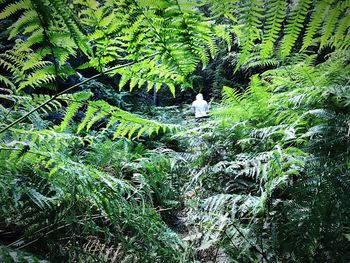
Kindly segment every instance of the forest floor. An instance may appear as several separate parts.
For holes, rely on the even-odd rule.
[[[188,207],[185,205],[183,209],[178,212],[173,223],[171,227],[183,241],[186,241],[194,250],[195,257],[199,262],[204,263],[225,263],[230,262],[229,257],[225,254],[223,250],[214,246],[209,247],[201,250],[200,246],[203,236],[199,237],[199,235],[193,231],[189,225],[192,222],[188,222],[187,211],[188,213]]]
[[[205,263],[226,263],[231,261],[222,249],[213,245],[206,248],[201,248],[201,244],[204,236],[196,228],[192,218],[189,215],[191,208],[190,201],[196,202],[197,194],[196,189],[186,187],[185,185],[182,185],[181,197],[183,204],[182,209],[177,212],[174,219],[171,223],[170,228],[184,241],[193,249],[194,256],[198,262]],[[191,136],[195,136],[199,138],[203,131],[210,126],[210,118],[197,121],[195,119],[190,111],[191,105],[186,105],[181,107],[181,112],[177,114],[176,119],[181,119],[180,125],[183,131]],[[187,150],[192,153],[197,150],[196,147],[192,149]],[[199,144],[197,148],[201,148]]]

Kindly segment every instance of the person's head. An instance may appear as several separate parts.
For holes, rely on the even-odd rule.
[[[198,95],[197,93],[196,100],[203,100],[203,96],[200,92]]]

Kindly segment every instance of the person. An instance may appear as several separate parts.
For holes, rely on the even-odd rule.
[[[196,96],[196,100],[192,103],[192,111],[195,115],[195,120],[198,121],[205,118],[208,118],[208,111],[209,109],[207,101],[206,102],[203,98],[203,95],[200,93]]]

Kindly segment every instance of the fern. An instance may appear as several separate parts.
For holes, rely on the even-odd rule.
[[[84,118],[77,128],[77,134],[84,129],[89,130],[95,123],[103,118],[109,119],[106,123],[106,128],[109,129],[118,122],[120,122],[114,134],[114,138],[121,136],[128,136],[130,139],[138,130],[137,137],[139,137],[146,132],[150,136],[153,132],[157,133],[161,130],[164,132],[168,130],[175,130],[177,127],[173,125],[168,125],[145,119],[131,113],[129,113],[109,104],[104,101],[92,101],[85,103],[81,100],[73,101],[73,103],[68,106],[65,117],[60,126],[61,130],[64,130],[69,122],[84,103],[87,107]],[[87,98],[83,98],[84,101]]]
[[[242,64],[245,64],[248,60],[249,55],[254,45],[254,41],[261,39],[261,31],[262,23],[261,21],[263,17],[262,13],[263,9],[263,2],[259,0],[254,0],[252,1],[244,1],[241,5],[239,11],[240,14],[239,21],[240,30],[242,35],[239,40],[239,43],[241,48],[241,52],[239,61],[236,67],[236,71]]]
[[[339,46],[338,45],[343,42],[342,41],[347,34],[346,33],[347,29],[349,28],[350,22],[350,13],[348,12],[339,22],[338,26],[335,32],[333,42],[335,46]]]
[[[280,63],[279,59],[274,58],[274,55],[270,58],[268,57],[272,55],[272,53],[270,53],[273,49],[270,50],[269,53],[264,54],[261,52],[266,52],[262,50],[268,47],[264,47],[265,44],[263,44],[262,43],[260,53],[258,49],[260,46],[255,50],[255,48],[251,53],[249,58],[249,62],[245,63],[242,67],[242,69],[247,69],[261,67],[276,67]]]
[[[202,126],[197,138],[188,138],[191,148],[187,151],[197,157],[193,160],[189,159],[187,168],[191,175],[190,182],[184,186],[195,190],[195,195],[190,198],[191,209],[187,216],[191,233],[190,239],[199,250],[211,247],[223,249],[231,258],[243,262],[251,262],[253,257],[263,261],[288,260],[292,257],[296,260],[308,260],[316,258],[326,258],[330,255],[338,260],[350,257],[348,252],[339,252],[339,247],[348,248],[349,244],[341,233],[345,233],[340,224],[335,226],[332,222],[342,220],[348,209],[349,204],[345,196],[349,186],[343,181],[348,175],[347,168],[349,143],[348,136],[349,130],[347,109],[348,61],[348,52],[338,50],[327,57],[326,61],[315,66],[315,56],[298,55],[293,58],[290,65],[269,70],[258,76],[253,76],[249,88],[235,89],[224,87],[224,105],[212,113],[216,117],[208,126]],[[321,238],[335,232],[341,235],[337,240],[336,246]],[[333,213],[334,204],[342,208],[342,213]],[[319,251],[320,245],[326,249]],[[296,241],[300,246],[295,247]]]
[[[74,243],[77,249],[81,242],[85,243],[85,239],[94,234],[95,230],[101,231],[107,234],[114,230],[117,235],[112,241],[122,240],[123,257],[133,253],[136,244],[123,236],[123,229],[120,224],[133,228],[139,241],[153,249],[158,250],[156,243],[160,242],[159,246],[164,248],[162,239],[173,240],[175,247],[182,244],[161,222],[155,211],[147,203],[139,204],[137,200],[144,198],[132,184],[124,180],[112,177],[92,167],[88,168],[81,163],[68,159],[63,153],[56,152],[47,160],[45,156],[35,159],[29,152],[16,168],[11,165],[11,170],[26,171],[26,167],[34,163],[34,172],[37,168],[36,164],[43,163],[47,170],[43,173],[32,173],[33,179],[45,182],[45,188],[36,194],[36,202],[43,202],[53,188],[55,193],[50,200],[51,208],[40,208],[32,204],[27,194],[34,188],[26,188],[30,183],[25,176],[18,175],[16,180],[21,181],[21,185],[13,189],[26,202],[26,206],[18,204],[22,209],[19,214],[21,218],[12,222],[31,231],[26,231],[25,236],[14,241],[12,245],[26,246],[36,240],[44,240],[48,237],[60,235],[63,239],[58,245],[66,249],[74,239],[65,239],[66,233],[59,230],[64,229],[69,232],[79,231],[82,238],[78,243]],[[98,219],[109,218],[118,221],[110,229],[98,226]],[[152,232],[162,236],[158,241],[149,238],[142,230],[142,225],[147,224],[148,219],[148,233]],[[78,213],[69,213],[67,209],[70,205],[91,216],[85,217]],[[164,256],[170,259],[178,257],[177,253],[171,248]],[[85,224],[85,228],[76,229],[68,217],[72,218],[81,224]],[[62,216],[56,221],[51,221],[49,217],[59,212]],[[3,197],[11,189],[1,188],[1,193]],[[69,259],[77,258],[73,252],[67,251]],[[96,186],[104,190],[102,195],[94,190]],[[139,254],[140,258],[154,257],[147,254]],[[108,240],[107,236],[98,236],[102,240]],[[97,208],[101,213],[96,214],[93,208]],[[14,207],[5,206],[13,212]],[[108,202],[107,197],[116,202]],[[63,176],[69,179],[62,180]],[[46,217],[47,220],[38,220]],[[53,249],[52,255],[56,254]],[[79,252],[80,257],[84,255]],[[83,197],[89,194],[88,198]],[[141,219],[150,216],[145,220]]]
[[[28,86],[31,87],[36,87],[41,86],[41,85],[46,83],[46,84],[54,82],[57,76],[55,74],[55,68],[52,66],[48,66],[50,67],[46,67],[43,69],[36,70],[35,72],[28,76],[26,80],[22,82],[21,83],[18,88],[18,92],[19,91]]]
[[[166,67],[155,65],[156,61],[147,59],[137,64],[130,67],[114,71],[112,74],[120,73],[122,76],[119,82],[119,89],[121,90],[127,83],[130,79],[130,85],[129,83],[130,92],[136,85],[140,88],[147,83],[147,91],[151,90],[155,86],[160,87],[161,84],[167,85],[169,88],[173,96],[175,96],[175,85],[180,84],[184,81],[182,76],[173,71],[169,71]]]
[[[13,82],[6,77],[1,75],[0,76],[0,82],[2,82],[5,86],[10,88],[11,90],[15,90],[15,86]]]
[[[34,1],[23,3],[18,1],[18,5],[23,4],[26,10],[20,14],[20,18],[10,27],[9,37],[10,39],[20,34],[24,34],[27,36],[26,40],[18,42],[13,51],[14,54],[22,52],[31,52],[32,54],[26,63],[23,70],[34,69],[34,66],[43,65],[46,63],[45,61],[50,55],[52,60],[57,58],[61,66],[67,61],[69,55],[75,55],[76,43],[72,44],[70,39],[70,35],[74,36],[79,35],[72,25],[67,22],[67,17],[63,18],[57,15],[57,11],[63,14],[68,13],[62,9],[56,10],[47,1],[33,0]],[[22,7],[13,9],[11,4],[7,7],[13,11],[10,12],[5,12],[7,9],[4,10],[6,17],[23,11]],[[33,80],[29,80],[28,84],[41,84],[40,77],[44,76],[43,74],[38,72],[37,76],[33,75]],[[52,82],[54,78],[47,75],[48,79],[43,82]],[[59,75],[58,68],[55,64],[55,70],[54,75]],[[41,44],[41,47],[35,50],[32,50],[33,46],[36,46]],[[65,21],[71,26],[64,25]],[[55,6],[59,8],[59,3]],[[78,40],[83,43],[82,39]],[[57,19],[60,21],[53,21]],[[73,33],[68,30],[74,31]]]
[[[310,21],[307,26],[305,36],[304,34],[303,43],[301,50],[302,50],[306,49],[312,42],[314,36],[321,25],[325,17],[328,17],[328,12],[331,7],[332,1],[328,1],[324,0],[326,1],[321,1],[317,3],[315,7],[311,16]]]
[[[147,0],[93,1],[34,0],[6,5],[0,18],[18,18],[4,34],[18,44],[0,54],[0,65],[4,72],[0,80],[7,88],[0,88],[2,130],[0,141],[0,192],[2,203],[0,219],[8,231],[16,231],[17,236],[10,245],[32,249],[39,246],[55,260],[78,261],[101,261],[113,243],[122,251],[118,260],[148,262],[188,262],[186,246],[161,220],[171,213],[162,211],[179,205],[172,185],[185,183],[184,188],[193,192],[184,199],[184,205],[190,205],[185,215],[194,234],[190,239],[199,251],[218,246],[233,260],[241,262],[264,261],[268,262],[281,261],[343,260],[348,258],[349,244],[345,241],[349,231],[343,229],[349,217],[348,184],[349,119],[348,114],[349,98],[347,90],[349,79],[348,1],[334,2],[300,0],[291,13],[283,1],[157,1]],[[151,137],[177,129],[180,125],[170,125],[128,112],[116,106],[111,94],[109,102],[91,98],[91,92],[71,92],[80,86],[106,92],[103,83],[86,83],[104,74],[111,76],[120,75],[119,88],[156,90],[167,86],[175,96],[175,88],[185,88],[191,85],[191,75],[200,65],[204,67],[227,45],[241,51],[224,57],[227,62],[239,58],[237,68],[241,66],[249,76],[267,66],[273,69],[251,77],[249,87],[238,86],[234,89],[223,86],[223,105],[212,111],[214,118],[195,126],[171,115],[174,123],[187,123],[188,129],[171,138],[165,137],[166,147],[158,148],[159,141],[146,140],[143,144],[127,140],[147,135]],[[51,96],[37,93],[51,93],[48,88],[59,85],[76,72],[67,64],[75,59],[73,66],[83,62],[77,70],[92,67],[100,73]],[[324,57],[325,62],[320,63],[319,56],[301,53],[320,41],[320,49],[329,44],[336,51]],[[273,48],[282,31],[283,35],[280,49],[283,66],[274,55]],[[294,55],[299,37],[303,38],[301,50]],[[330,15],[330,21],[321,17],[319,13]],[[165,119],[176,111],[157,117]],[[48,118],[48,114],[57,114],[56,118]],[[154,151],[144,150],[150,144]],[[94,253],[93,247],[98,248],[101,253]],[[301,34],[306,22],[306,34]],[[211,12],[210,22],[205,14]],[[181,151],[168,150],[170,146]]]
[[[236,5],[238,1],[226,1],[228,0],[220,1],[215,1],[209,0],[211,1],[207,1],[211,4],[210,8],[211,14],[213,17],[213,18],[217,18],[221,16],[228,18],[232,21],[237,21],[236,17],[234,16],[235,12]]]
[[[13,3],[6,6],[2,12],[0,14],[0,19],[4,19],[18,12],[19,11],[26,10],[31,8],[31,4],[30,0],[24,0],[22,1],[18,1],[17,3]]]
[[[284,17],[286,13],[286,5],[285,1],[279,0],[269,1],[269,5],[267,7],[267,13],[265,16],[267,20],[264,25],[264,32],[261,50],[260,52],[262,60],[266,60],[272,54],[273,48],[274,43],[278,37],[279,32],[281,31],[282,23],[284,21]]]
[[[243,98],[243,93],[240,92],[240,91],[232,89],[226,86],[224,86],[223,89],[223,100],[228,104],[232,104],[239,103]]]
[[[59,77],[64,78],[75,73],[69,66],[58,66],[49,61],[45,60],[47,54],[43,49],[35,52],[27,46],[24,48],[29,42],[18,41],[17,44],[13,48],[0,55],[0,66],[10,71],[13,75],[15,84],[18,88],[16,89],[19,91],[29,86],[34,87],[40,87],[46,84],[52,83]],[[61,55],[57,58],[63,62],[69,57],[65,55],[69,49],[65,50],[63,55],[65,60]]]
[[[290,54],[295,43],[303,27],[303,23],[305,19],[305,17],[311,5],[312,1],[310,0],[300,0],[297,5],[292,12],[288,20],[287,19],[287,24],[284,33],[285,31],[284,36],[282,40],[280,50],[282,59],[286,57]]]
[[[92,95],[88,93],[75,93],[73,96],[72,100],[73,100],[67,107],[65,116],[60,126],[61,131],[64,131],[67,126],[69,122],[74,116],[75,114],[82,105],[84,101],[85,101]]]
[[[153,85],[157,89],[163,83],[167,84],[173,94],[175,85],[188,85],[186,79],[189,73],[193,72],[197,64],[202,61],[204,67],[208,63],[209,57],[206,50],[208,47],[213,57],[216,51],[214,40],[213,28],[206,23],[201,15],[193,11],[194,4],[186,1],[165,3],[159,4],[153,1],[128,1],[119,3],[119,10],[112,15],[109,8],[111,5],[107,1],[104,5],[98,6],[82,1],[80,2],[85,9],[79,14],[86,25],[94,30],[89,36],[97,48],[96,56],[81,67],[94,67],[100,70],[117,59],[122,59],[146,56],[150,54],[157,54],[151,59],[123,70],[114,72],[122,75],[121,88],[130,80],[130,89],[140,86],[147,81],[150,89]],[[171,38],[166,36],[175,34],[177,37]],[[220,36],[226,35],[222,30]]]
[[[56,10],[61,16],[71,36],[74,40],[76,44],[86,55],[91,54],[91,52],[89,44],[88,44],[84,35],[79,28],[76,22],[73,20],[72,15],[70,9],[67,8],[65,3],[61,0],[55,0],[50,2],[52,3],[52,4]],[[37,1],[39,0],[34,0]]]
[[[214,27],[215,33],[218,37],[222,39],[226,42],[229,51],[231,49],[232,43],[232,37],[229,32],[229,28],[219,25],[218,25]]]

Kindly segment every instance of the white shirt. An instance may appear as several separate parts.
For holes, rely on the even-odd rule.
[[[192,103],[192,107],[194,108],[195,112],[195,118],[199,118],[207,116],[208,107],[208,103],[204,100],[197,100]]]

